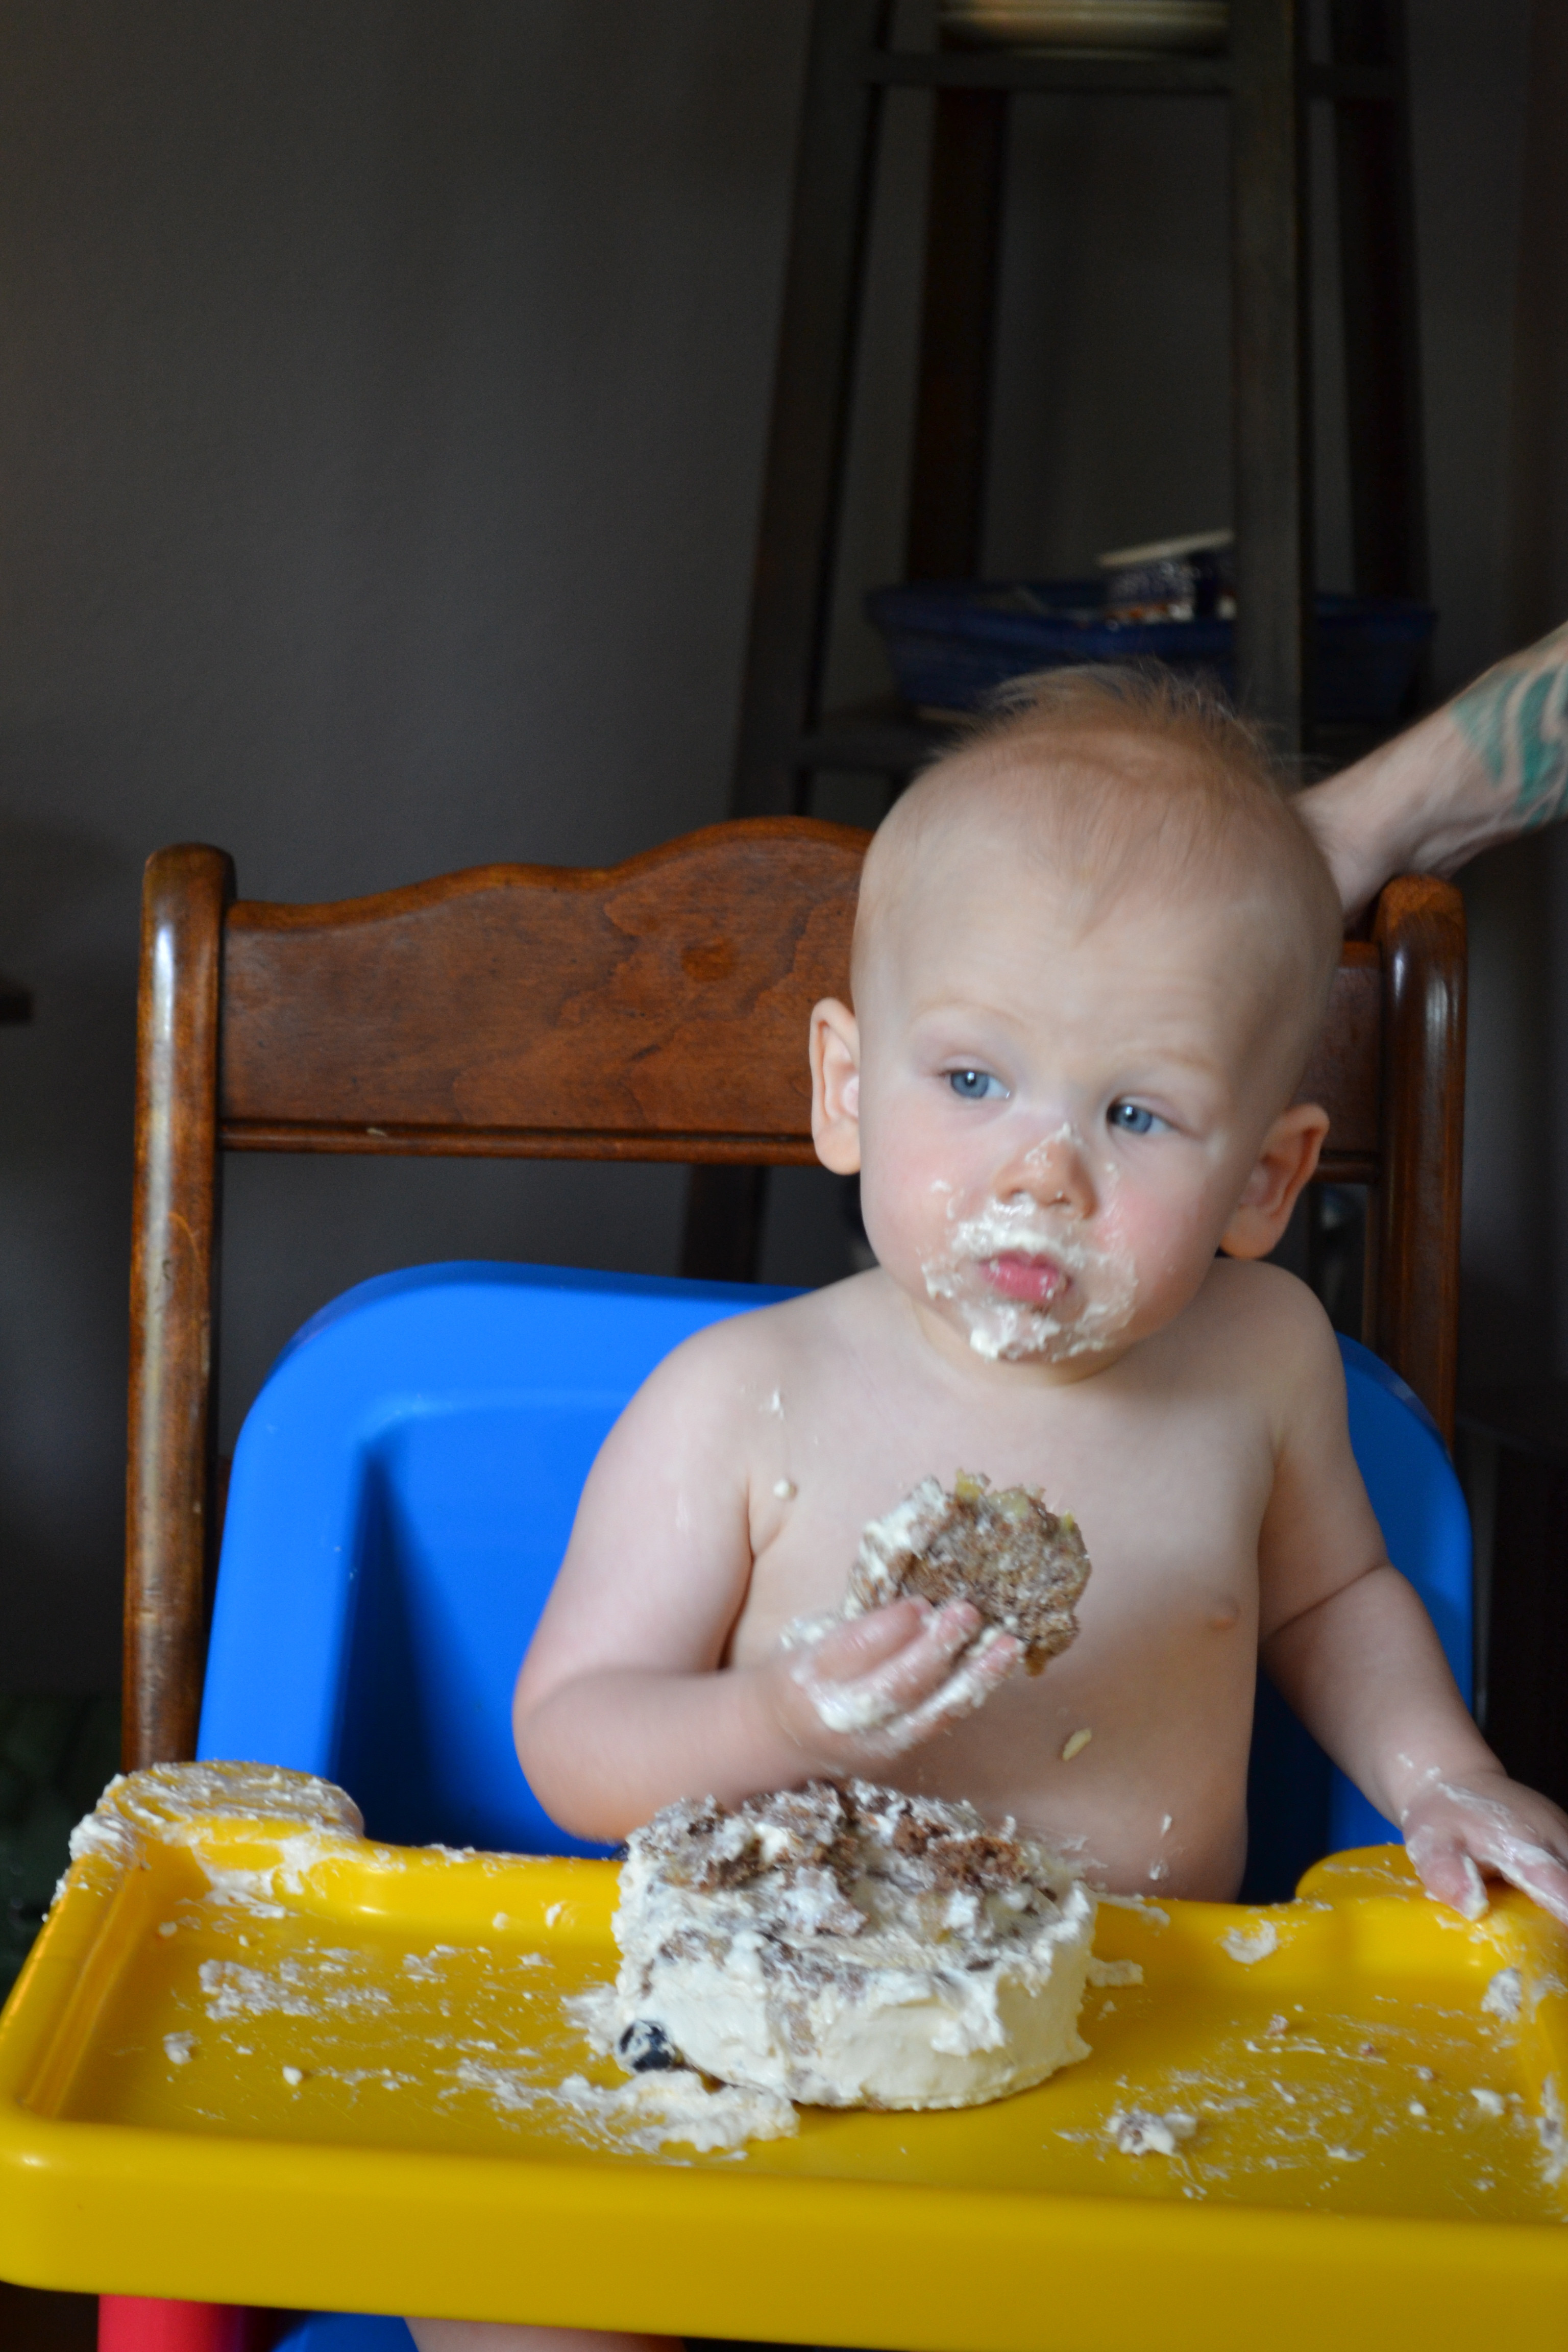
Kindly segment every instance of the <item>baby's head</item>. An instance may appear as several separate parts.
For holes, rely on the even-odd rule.
[[[1194,1296],[1216,1248],[1253,1257],[1273,1247],[1314,1164],[1327,1121],[1317,1107],[1291,1104],[1325,1006],[1341,939],[1340,905],[1325,862],[1281,791],[1253,733],[1211,697],[1157,674],[1074,670],[1029,680],[1014,707],[926,772],[896,805],[868,853],[854,942],[854,1013],[830,1001],[813,1014],[815,1133],[826,1165],[860,1175],[867,1229],[879,1260],[922,1311],[986,1356],[1088,1372],[1171,1320]]]

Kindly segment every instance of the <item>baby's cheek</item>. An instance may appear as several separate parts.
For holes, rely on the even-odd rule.
[[[908,1118],[886,1129],[869,1121],[863,1123],[863,1160],[860,1183],[862,1214],[874,1247],[880,1234],[888,1251],[920,1264],[943,1246],[951,1232],[958,1202],[965,1191],[965,1171],[952,1164],[953,1155],[941,1136],[923,1133],[921,1124]]]
[[[1105,1246],[1125,1255],[1137,1276],[1140,1319],[1157,1310],[1163,1316],[1177,1311],[1197,1290],[1214,1256],[1215,1244],[1207,1222],[1185,1201],[1173,1202],[1154,1195],[1134,1193],[1123,1185],[1106,1217]]]

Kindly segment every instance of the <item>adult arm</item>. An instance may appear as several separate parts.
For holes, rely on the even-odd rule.
[[[1568,624],[1497,665],[1446,705],[1385,746],[1301,796],[1298,805],[1318,835],[1339,885],[1348,917],[1359,912],[1390,877],[1401,871],[1451,875],[1479,851],[1568,814]]]

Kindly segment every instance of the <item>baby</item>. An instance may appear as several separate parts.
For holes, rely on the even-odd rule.
[[[616,1840],[679,1796],[743,1797],[843,1774],[968,1801],[1072,1851],[1108,1891],[1231,1899],[1245,1864],[1247,1768],[1258,1657],[1329,1752],[1403,1832],[1428,1893],[1474,1918],[1499,1874],[1568,1922],[1568,1818],[1506,1777],[1460,1702],[1426,1613],[1385,1552],[1352,1454],[1334,1334],[1309,1290],[1268,1264],[1324,1140],[1325,1112],[1294,1097],[1339,958],[1341,911],[1327,867],[1243,725],[1199,696],[1132,674],[1071,672],[1032,682],[1031,698],[929,771],[899,803],[871,845],[860,889],[849,1005],[825,1000],[811,1015],[814,1139],[826,1165],[858,1176],[873,1271],[701,1331],[659,1366],[615,1426],[586,1483],[566,1559],[519,1681],[514,1718],[521,1761],[544,1805],[575,1832]],[[1030,1679],[1005,1638],[975,1671],[954,1670],[979,1622],[972,1606],[901,1600],[795,1648],[780,1646],[790,1622],[837,1607],[862,1529],[933,1473],[949,1486],[961,1465],[1073,1510],[1094,1563],[1075,1645]]]

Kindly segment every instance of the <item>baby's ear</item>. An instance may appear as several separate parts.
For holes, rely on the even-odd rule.
[[[810,1025],[810,1055],[813,1087],[812,1132],[818,1158],[833,1172],[843,1175],[858,1173],[860,1164],[858,1103],[859,1052],[858,1024],[854,1013],[838,1000],[826,999],[814,1006]]]
[[[1313,1174],[1329,1126],[1328,1113],[1315,1104],[1295,1104],[1279,1116],[1269,1128],[1235,1212],[1221,1238],[1220,1249],[1235,1258],[1254,1259],[1267,1255],[1282,1236],[1300,1192]]]

